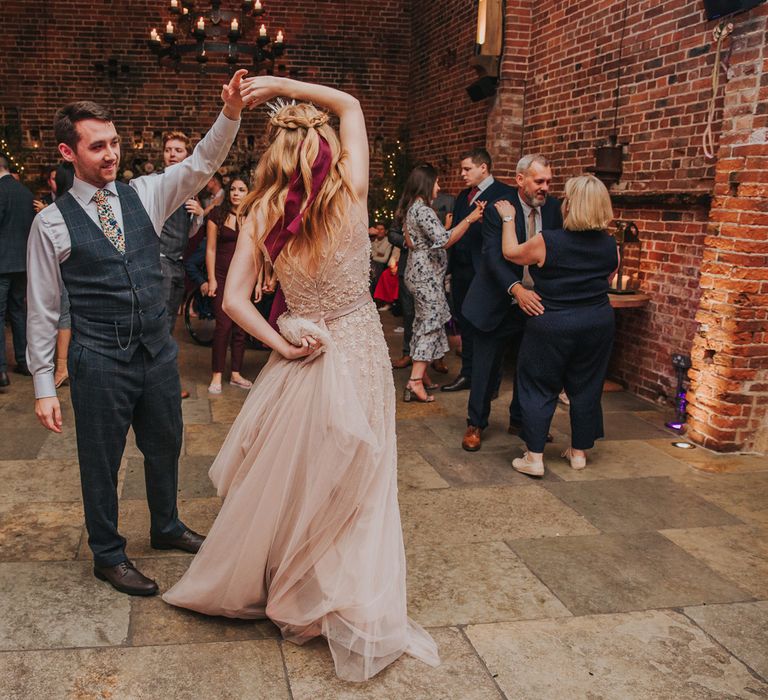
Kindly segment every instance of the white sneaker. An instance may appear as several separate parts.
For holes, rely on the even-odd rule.
[[[518,472],[532,476],[540,477],[544,475],[544,467],[543,460],[539,461],[532,461],[528,452],[525,452],[522,458],[515,458],[512,462],[512,467]]]

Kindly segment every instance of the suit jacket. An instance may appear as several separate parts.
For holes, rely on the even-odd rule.
[[[33,205],[34,196],[32,192],[9,174],[0,178],[0,274],[26,271],[26,254],[27,240],[35,213]]]
[[[451,249],[448,271],[457,276],[473,277],[480,268],[482,257],[483,236],[482,232],[483,224],[481,220],[470,225],[469,229],[464,235]],[[516,190],[505,183],[495,179],[492,184],[482,192],[478,198],[489,203],[503,198],[511,199]],[[471,190],[468,188],[461,191],[457,196],[454,204],[452,225],[455,226],[470,213],[474,206],[469,204],[468,197]]]
[[[482,222],[482,260],[466,296],[462,309],[463,315],[478,329],[485,332],[491,332],[499,326],[510,306],[511,300],[508,290],[514,283],[522,281],[523,267],[506,260],[502,253],[502,220],[489,198]],[[562,228],[562,218],[559,200],[549,196],[541,209],[543,230]],[[514,190],[512,197],[506,196],[515,208],[515,226],[518,242],[523,243],[526,239],[526,219],[518,193]]]

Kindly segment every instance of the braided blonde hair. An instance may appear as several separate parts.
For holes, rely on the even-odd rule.
[[[298,168],[304,183],[306,203],[312,188],[312,166],[318,154],[321,135],[328,143],[332,156],[330,171],[313,202],[303,214],[301,228],[286,246],[282,254],[295,259],[305,259],[310,270],[316,270],[326,243],[334,238],[343,224],[348,207],[356,198],[345,167],[345,156],[335,130],[328,124],[329,116],[310,103],[287,104],[274,113],[269,120],[267,136],[270,144],[262,155],[256,168],[253,188],[241,203],[240,214],[250,217],[254,227],[255,256],[259,259],[259,249],[268,233],[283,214],[289,183]],[[260,221],[259,228],[254,225]]]

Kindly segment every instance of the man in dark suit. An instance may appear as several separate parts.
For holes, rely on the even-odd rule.
[[[7,372],[7,365],[5,343],[5,324],[6,308],[10,319],[17,373],[29,375],[26,363],[26,317],[24,305],[26,282],[26,252],[27,240],[34,216],[33,193],[14,178],[10,172],[10,163],[4,156],[0,156],[0,387],[8,386],[10,382]]]
[[[462,312],[474,328],[474,353],[467,421],[468,426],[461,445],[467,451],[480,450],[482,430],[487,427],[492,396],[496,389],[502,360],[507,349],[516,354],[521,341],[527,316],[540,315],[544,310],[526,268],[505,260],[502,254],[502,219],[492,203],[493,198],[488,198],[482,225],[482,262],[467,293]],[[516,170],[517,191],[494,199],[509,199],[516,209],[515,225],[518,241],[522,243],[543,229],[555,229],[563,226],[559,200],[548,196],[552,175],[548,160],[543,155],[527,155],[519,161]],[[519,434],[521,418],[516,389],[510,407],[509,433]]]
[[[462,341],[462,365],[458,376],[451,382],[440,389],[443,391],[457,391],[469,389],[472,382],[473,370],[473,324],[467,319],[462,310],[465,298],[474,278],[481,266],[482,252],[482,222],[478,221],[470,226],[467,232],[451,251],[448,271],[451,276],[451,293],[454,311],[457,315]],[[477,148],[465,154],[461,161],[461,175],[466,188],[457,195],[454,205],[452,221],[457,222],[463,220],[470,212],[478,198],[488,202],[504,198],[510,199],[515,192],[509,185],[494,179],[491,173],[492,161],[488,151],[483,148]]]

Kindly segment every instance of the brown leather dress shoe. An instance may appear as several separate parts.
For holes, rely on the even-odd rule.
[[[402,369],[408,367],[412,364],[412,359],[409,355],[405,355],[399,359],[392,361],[392,367],[395,369]]]
[[[445,359],[439,358],[441,359],[436,359],[431,362],[431,366],[433,370],[441,374],[447,374],[449,370],[447,365],[444,360]]]
[[[522,429],[522,425],[514,421],[510,421],[508,428],[508,434],[520,436]],[[553,437],[551,433],[547,433],[546,442],[549,443],[553,442]]]
[[[197,553],[206,537],[195,532],[190,529],[186,529],[182,534],[177,537],[161,537],[151,536],[151,547],[160,550],[177,549],[192,553]]]
[[[467,451],[473,452],[479,450],[481,446],[481,435],[482,429],[475,426],[469,425],[464,435],[462,442],[462,448]]]
[[[96,578],[108,582],[117,590],[128,595],[145,596],[150,596],[158,593],[158,586],[155,581],[145,576],[137,570],[131,561],[127,560],[111,567],[94,566],[93,572]]]

